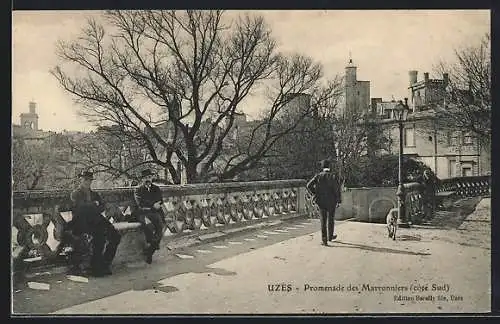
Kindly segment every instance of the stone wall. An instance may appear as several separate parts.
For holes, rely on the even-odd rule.
[[[187,231],[201,231],[213,228],[253,220],[288,217],[295,215],[308,215],[305,200],[305,180],[287,180],[285,181],[263,181],[240,183],[203,184],[161,187],[164,199],[163,207],[167,223],[167,235],[179,235]],[[12,254],[15,265],[33,262],[37,264],[51,263],[61,258],[66,247],[63,238],[67,223],[72,219],[70,195],[70,190],[58,190],[54,191],[13,192],[12,226]],[[115,227],[123,227],[128,231],[132,227],[137,229],[138,223],[126,225],[123,220],[134,211],[133,187],[97,190],[106,202],[106,209],[102,215],[115,223]]]
[[[217,184],[202,184],[161,187],[164,198],[163,206],[167,223],[167,235],[178,236],[186,232],[209,231],[233,225],[245,227],[245,222],[257,222],[268,219],[280,219],[303,216],[308,217],[319,217],[319,211],[306,189],[304,180],[240,182]],[[63,241],[63,236],[66,224],[72,219],[69,190],[56,190],[52,191],[13,192],[12,224],[12,255],[15,266],[33,262],[37,264],[52,263],[61,258],[66,247]],[[396,187],[372,187],[370,188],[346,188],[342,194],[342,203],[336,213],[336,220],[354,218],[359,221],[376,222],[384,222],[389,209],[397,207]],[[136,238],[142,234],[138,230],[138,223],[125,223],[124,218],[132,212],[135,207],[133,200],[133,188],[96,189],[107,203],[103,216],[111,220],[122,233],[134,232],[136,237],[130,245],[143,243]],[[453,190],[458,197],[489,194],[491,177],[471,177],[446,180],[439,184],[437,191]],[[406,200],[405,200],[407,219],[414,220],[421,216],[423,211],[422,188],[418,183],[405,184]]]
[[[377,222],[385,220],[388,211],[392,208],[397,207],[396,187],[374,187],[366,188],[347,188],[342,194],[342,203],[336,211],[336,219],[340,220],[344,219],[353,218],[360,221]]]

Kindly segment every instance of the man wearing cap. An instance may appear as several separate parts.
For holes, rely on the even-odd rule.
[[[307,183],[306,187],[314,196],[315,201],[319,208],[321,213],[321,223],[322,245],[328,246],[327,241],[333,241],[337,236],[334,232],[334,219],[336,207],[341,203],[341,196],[340,183],[338,178],[330,169],[330,160],[323,160],[321,163],[322,171],[318,173]]]
[[[101,214],[104,210],[104,203],[99,194],[91,189],[91,185],[93,178],[93,172],[84,171],[79,176],[81,180],[79,187],[72,192],[70,196],[73,206],[72,212],[73,218],[73,234],[78,235],[85,233],[92,235],[91,273],[96,276],[111,275],[111,264],[116,252],[121,236],[111,223]]]
[[[155,251],[159,249],[159,245],[162,238],[164,225],[163,214],[161,207],[163,200],[162,193],[159,187],[153,184],[152,181],[154,177],[153,173],[148,169],[141,172],[142,183],[134,190],[134,197],[138,207],[137,214],[137,220],[142,224],[148,246],[145,251],[146,261],[149,265],[152,261],[152,256]],[[147,223],[146,219],[149,220],[150,224]]]

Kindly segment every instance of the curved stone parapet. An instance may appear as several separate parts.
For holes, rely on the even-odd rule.
[[[385,222],[386,214],[392,209],[397,207],[397,198],[388,196],[381,196],[371,201],[368,210],[369,222]]]
[[[424,187],[422,184],[414,182],[415,183],[408,183],[404,185],[405,191],[405,203],[406,219],[412,223],[417,224],[421,223],[424,218],[424,197],[423,193]]]
[[[458,177],[440,180],[437,185],[436,192],[454,192],[455,197],[461,198],[478,196],[487,195],[491,195],[491,178],[490,174],[485,176],[480,176]]]
[[[278,218],[300,213],[305,214],[308,203],[304,203],[305,180],[287,180],[285,181],[263,181],[239,183],[205,184],[174,186],[160,186],[163,194],[163,207],[167,230],[166,235],[179,235],[187,231],[197,231],[222,225],[225,226],[236,223],[259,219]],[[64,254],[64,235],[68,222],[72,220],[70,190],[58,190],[56,191],[30,191],[13,193],[12,244],[12,254],[16,263],[22,262],[50,262]],[[114,189],[96,190],[106,203],[105,210],[102,215],[115,223],[128,221],[136,206],[133,197],[133,188],[118,188]]]
[[[179,235],[183,233],[218,228],[234,224],[300,215],[306,215],[311,218],[319,218],[319,210],[312,195],[307,191],[304,180],[284,180],[213,184],[201,184],[174,186],[160,186],[164,197],[162,206],[165,215],[166,235]],[[31,262],[51,262],[63,255],[67,247],[64,243],[66,225],[72,220],[70,190],[52,190],[50,191],[35,191],[13,192],[12,225],[12,240],[11,249],[15,266]],[[384,221],[388,210],[397,206],[396,187],[374,187],[372,188],[348,188],[342,192],[342,203],[336,213],[336,219],[355,218],[359,220],[373,222]],[[131,217],[136,207],[133,198],[133,187],[97,190],[107,204],[102,215],[114,223],[132,221]],[[457,197],[467,197],[490,194],[491,176],[454,178],[441,181],[436,191],[453,190]],[[426,208],[424,187],[417,183],[405,184],[405,207],[407,219],[417,224],[424,217]]]

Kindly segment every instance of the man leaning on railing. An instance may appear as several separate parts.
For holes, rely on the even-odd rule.
[[[435,199],[436,191],[436,185],[437,185],[435,177],[429,170],[424,170],[423,174],[419,181],[422,185],[422,194],[424,211],[423,220],[426,221],[430,220],[433,216],[435,211],[436,205]]]

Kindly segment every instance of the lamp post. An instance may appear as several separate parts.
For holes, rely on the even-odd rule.
[[[342,169],[342,161],[340,157],[340,150],[338,146],[339,145],[335,145],[335,149],[336,157],[335,156],[337,169],[339,179],[341,182],[341,189],[343,189],[343,184],[344,182],[342,176],[343,178]]]
[[[407,102],[408,98],[405,98],[405,104],[400,100],[394,109],[396,120],[397,118],[399,129],[399,148],[398,179],[398,188],[396,194],[398,198],[398,223],[400,227],[405,228],[410,227],[408,220],[406,219],[405,200],[405,192],[403,184],[403,133],[404,121],[406,121],[409,112],[409,108]]]

